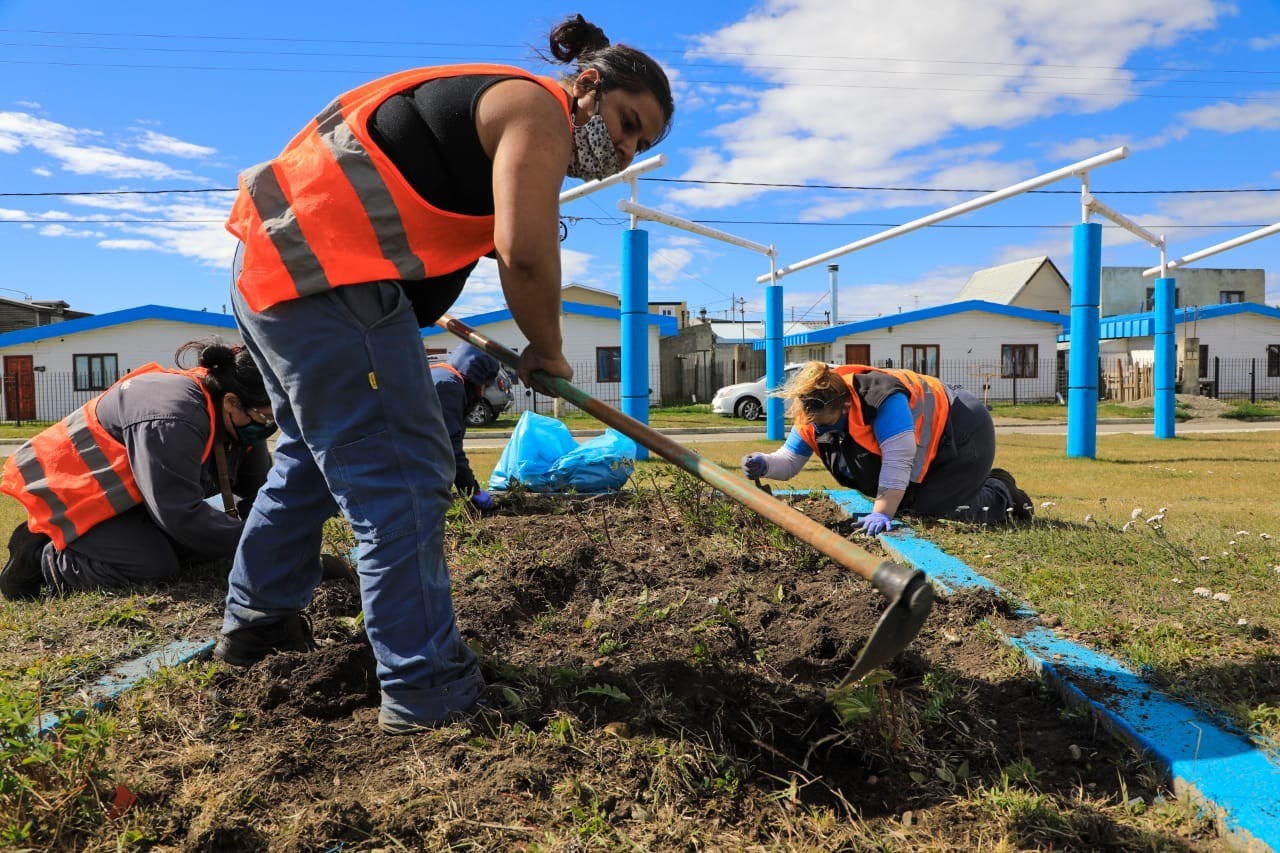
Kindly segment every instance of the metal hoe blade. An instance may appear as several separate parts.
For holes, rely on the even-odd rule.
[[[889,599],[889,605],[843,684],[890,660],[915,637],[930,609],[934,594],[923,572],[882,560],[771,495],[772,489],[756,480],[754,489],[694,451],[583,392],[565,380],[536,370],[533,377],[544,387],[715,488],[763,518],[775,524],[864,579]],[[445,313],[436,325],[479,347],[509,367],[518,368],[519,355],[480,334],[462,322]]]
[[[853,665],[838,685],[844,687],[891,660],[915,638],[929,613],[935,596],[933,588],[922,571],[887,561],[877,568],[871,579],[872,585],[889,599],[888,605]]]

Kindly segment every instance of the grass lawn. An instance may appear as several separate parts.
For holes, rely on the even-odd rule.
[[[1136,435],[1098,435],[1097,459],[1066,459],[1064,436],[1001,435],[996,464],[1011,470],[1037,506],[1035,523],[1014,529],[986,529],[945,522],[913,522],[915,529],[1032,607],[1062,633],[1111,653],[1147,674],[1157,686],[1240,728],[1265,747],[1280,745],[1280,514],[1272,485],[1280,480],[1280,431],[1190,435],[1163,441]],[[0,603],[0,733],[13,748],[0,743],[0,779],[6,779],[5,762],[23,762],[22,778],[66,776],[48,789],[84,799],[86,814],[100,815],[103,792],[85,792],[84,771],[109,748],[127,754],[125,735],[139,711],[91,715],[84,724],[70,724],[58,741],[36,749],[19,735],[42,709],[72,700],[77,690],[108,667],[177,637],[212,636],[218,624],[226,580],[212,575],[207,580],[167,588],[81,595],[35,603]],[[218,667],[205,664],[168,688],[157,689],[145,713],[163,716],[165,689],[200,695]],[[760,440],[703,443],[696,448],[714,462],[734,471],[743,453],[763,449]],[[636,487],[660,494],[674,481],[674,468],[657,458],[637,465]],[[24,812],[4,805],[18,794],[0,785],[0,847],[21,847],[22,826],[4,824]],[[182,776],[213,760],[216,742],[174,754],[173,773]],[[815,489],[834,486],[828,474],[812,461],[788,486]],[[500,450],[471,450],[470,458],[482,483],[492,470]],[[7,532],[23,518],[16,501],[0,497],[0,530]],[[983,811],[983,794],[956,790],[974,812]],[[234,738],[238,719],[223,722]],[[32,655],[35,640],[45,651]]]

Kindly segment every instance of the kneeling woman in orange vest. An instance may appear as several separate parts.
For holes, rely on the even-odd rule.
[[[750,453],[742,460],[743,473],[752,478],[791,479],[815,452],[839,483],[874,498],[873,511],[861,518],[861,529],[868,534],[884,533],[899,510],[920,516],[963,520],[983,524],[1000,524],[1031,519],[1033,511],[1030,500],[1007,471],[991,468],[995,453],[994,423],[984,405],[966,390],[944,385],[938,378],[909,371],[854,365],[832,368],[821,362],[810,362],[782,392],[790,400],[794,426],[784,446],[772,454]]]
[[[263,381],[247,350],[217,342],[191,342],[178,351],[178,363],[189,349],[199,352],[199,367],[169,370],[153,363],[134,370],[76,411],[27,442],[6,461],[0,490],[22,502],[29,516],[11,535],[8,561],[0,575],[0,594],[11,599],[35,597],[46,585],[58,593],[160,580],[174,574],[182,563],[227,559],[234,555],[246,515],[271,465],[266,440],[275,427]],[[219,510],[205,501],[220,492],[240,497],[235,512]]]

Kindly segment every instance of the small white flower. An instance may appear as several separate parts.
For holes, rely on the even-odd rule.
[[[1164,514],[1156,514],[1145,520],[1149,524],[1155,525],[1164,520],[1165,516]]]
[[[1207,563],[1211,558],[1207,556],[1201,556],[1197,558],[1199,562],[1203,563]],[[1277,571],[1280,571],[1280,567],[1278,567]]]
[[[1135,527],[1135,521],[1129,521],[1124,524],[1121,529],[1122,532],[1127,532],[1131,530]]]
[[[1196,595],[1202,597],[1208,598],[1212,595],[1212,591],[1205,587],[1196,587],[1192,592]]]
[[[1045,501],[1040,504],[1040,509],[1048,509],[1056,507],[1056,502],[1050,501]]]
[[[1232,539],[1234,540],[1229,540],[1229,545],[1232,546],[1237,545],[1236,540]]]
[[[1090,514],[1086,514],[1084,517],[1083,522],[1086,524],[1094,522],[1094,517]]]
[[[1167,513],[1168,509],[1167,507],[1161,507],[1157,510],[1158,514],[1163,514]]]
[[[1221,551],[1221,556],[1226,557],[1230,556],[1229,552],[1227,551],[1223,551],[1222,553]]]
[[[1249,532],[1244,530],[1239,530],[1234,534],[1238,537],[1249,536]]]
[[[983,555],[983,559],[991,559],[993,555],[988,553]],[[1278,571],[1280,571],[1280,567],[1278,567]]]
[[[1242,627],[1248,625],[1248,620],[1244,618],[1239,618],[1237,621],[1237,625]]]
[[[1143,512],[1142,507],[1138,507],[1133,510],[1131,514],[1131,518],[1135,520],[1142,516]]]
[[[989,511],[989,506],[983,506],[982,509],[985,514]]]
[[[1264,540],[1268,540],[1272,538],[1269,533],[1262,533],[1258,535],[1260,536],[1259,537]]]
[[[1231,597],[1228,593],[1222,592],[1214,593],[1212,597],[1214,600],[1225,603],[1230,602]]]
[[[719,604],[719,597],[713,596],[708,598],[708,604],[711,606],[715,606]]]
[[[1181,584],[1182,580],[1179,578],[1174,578],[1170,581],[1175,584]]]

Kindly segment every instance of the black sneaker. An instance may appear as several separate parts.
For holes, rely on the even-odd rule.
[[[1031,521],[1034,516],[1034,506],[1027,493],[1018,487],[1015,479],[1011,473],[1004,469],[994,467],[989,474],[989,478],[997,480],[1006,486],[1013,499],[1012,508],[1013,519],[1021,521]]]
[[[42,567],[42,553],[44,546],[51,541],[48,535],[33,533],[24,520],[14,529],[9,541],[9,558],[0,573],[0,595],[12,600],[35,598],[39,595],[44,582]]]
[[[294,613],[273,622],[245,627],[221,635],[213,651],[214,657],[228,664],[245,667],[255,664],[271,654],[286,651],[313,651],[316,647],[309,620],[300,613]]]

